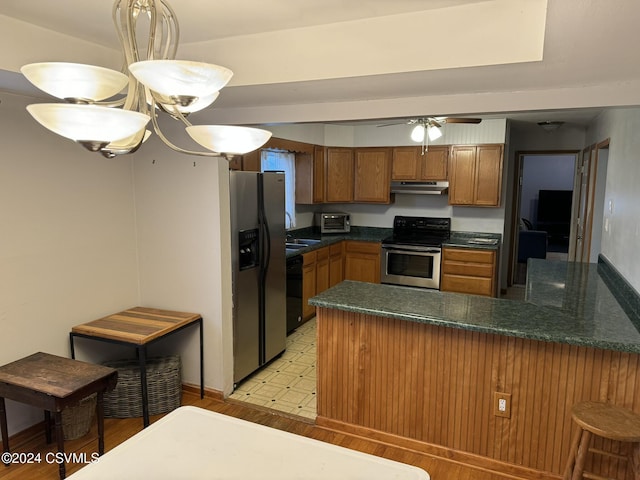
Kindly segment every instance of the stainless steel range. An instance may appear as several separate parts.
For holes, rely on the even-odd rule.
[[[439,289],[440,283],[441,251],[442,243],[450,238],[451,218],[417,217],[395,216],[393,227],[393,235],[382,241],[381,279],[382,283],[435,289]]]

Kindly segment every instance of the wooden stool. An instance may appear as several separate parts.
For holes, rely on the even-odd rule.
[[[640,415],[621,407],[599,402],[585,401],[572,406],[572,418],[579,427],[573,441],[569,458],[564,475],[564,480],[578,480],[583,478],[600,479],[606,480],[605,477],[600,476],[584,471],[585,460],[588,452],[612,456],[624,460],[632,460],[633,450],[628,458],[612,453],[595,450],[589,448],[592,435],[596,435],[611,440],[636,443],[640,441]],[[639,480],[640,474],[636,465],[633,465],[635,478]],[[637,444],[634,448],[638,448]]]

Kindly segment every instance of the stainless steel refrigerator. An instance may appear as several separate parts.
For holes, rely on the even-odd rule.
[[[286,270],[285,247],[286,240],[285,223],[285,179],[283,173],[270,172],[264,173],[233,171],[230,175],[230,198],[233,272],[232,277],[233,303],[234,383],[237,383],[285,351],[286,337]]]

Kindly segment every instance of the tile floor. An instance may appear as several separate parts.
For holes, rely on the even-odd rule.
[[[283,355],[243,381],[229,397],[232,399],[312,419],[316,418],[316,322],[315,317],[297,329],[287,337],[286,351]]]

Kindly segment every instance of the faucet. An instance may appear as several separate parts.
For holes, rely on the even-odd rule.
[[[292,228],[293,223],[291,215],[285,209],[285,214],[286,216],[289,220],[289,228]]]

